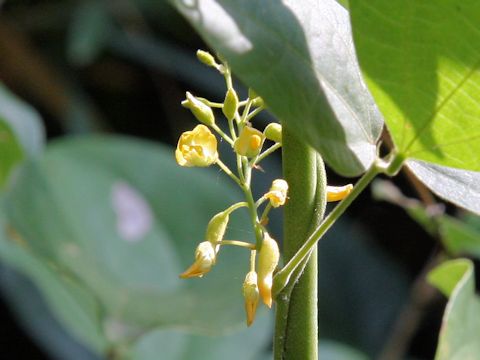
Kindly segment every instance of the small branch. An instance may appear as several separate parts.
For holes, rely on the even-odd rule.
[[[241,187],[243,188],[242,184],[240,180],[220,159],[217,159],[216,162],[217,165],[231,178]]]
[[[308,238],[303,245],[284,267],[274,276],[273,295],[276,296],[288,282],[292,274],[299,265],[309,254],[311,250],[319,240],[345,211],[350,205],[381,171],[375,162],[370,168],[359,180],[355,185],[351,193],[339,203],[318,227]]]

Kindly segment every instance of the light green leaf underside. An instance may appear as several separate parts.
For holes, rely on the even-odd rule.
[[[355,42],[360,63],[368,85],[383,115],[397,148],[406,156],[452,167],[480,171],[480,49],[477,45],[480,41],[480,2],[473,0],[460,1],[454,0],[427,1],[421,0],[365,1],[361,0],[350,0],[350,10]]]
[[[333,0],[281,1],[267,0],[263,1],[199,0],[191,4],[187,1],[171,0],[212,47],[224,56],[240,79],[262,96],[273,113],[277,116],[300,137],[305,139],[320,152],[328,164],[343,175],[358,175],[371,165],[376,153],[376,144],[383,122],[377,109],[361,78],[352,42],[348,13],[343,7]]]
[[[99,309],[95,318],[88,319],[95,323],[109,342],[119,341],[154,327],[174,327],[193,332],[215,334],[234,329],[244,323],[243,301],[240,288],[248,266],[248,251],[231,247],[223,249],[214,269],[202,279],[180,280],[178,274],[192,263],[196,245],[203,240],[205,227],[211,216],[240,199],[235,188],[205,169],[182,169],[174,162],[173,149],[124,138],[97,137],[62,141],[52,145],[41,159],[29,162],[21,171],[13,189],[6,195],[5,206],[7,226],[17,232],[20,237],[8,235],[17,242],[6,242],[16,248],[12,251],[28,254],[11,256],[9,251],[0,251],[0,255],[12,265],[32,276],[44,294],[52,282],[64,279],[94,299]],[[252,237],[246,212],[240,210],[232,216],[227,237],[250,241]],[[34,262],[45,265],[52,279],[39,281],[23,263],[29,264]],[[61,318],[64,305],[59,301],[56,305]],[[68,287],[61,290],[76,298]],[[30,255],[32,260],[21,260]],[[68,318],[62,322],[69,326]]]
[[[480,353],[480,342],[477,340],[480,333],[480,299],[475,293],[475,284],[473,263],[470,260],[460,259],[444,263],[435,269],[431,271],[428,277],[429,282],[441,290],[446,295],[450,297],[444,314],[435,360],[477,360]]]
[[[22,160],[24,156],[24,152],[15,135],[8,124],[0,116],[0,188],[3,188],[11,172],[16,165]]]
[[[412,171],[429,189],[442,198],[468,210],[480,215],[480,172],[463,170],[452,168],[415,160],[408,160],[406,164]]]
[[[37,111],[28,104],[24,102],[12,93],[0,82],[0,119],[6,122],[16,136],[24,151],[29,156],[34,156],[41,152],[44,146],[45,140],[45,132],[42,125],[42,121]]]

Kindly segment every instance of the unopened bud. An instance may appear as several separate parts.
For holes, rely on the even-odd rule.
[[[212,266],[215,264],[216,254],[213,246],[210,242],[206,241],[200,243],[197,248],[195,252],[195,261],[184,273],[180,274],[181,278],[201,277],[210,271]]]
[[[257,273],[254,271],[250,271],[246,276],[245,280],[243,284],[243,294],[245,301],[245,307],[247,318],[247,326],[250,326],[254,321],[260,295],[259,296],[259,291],[257,281]]]
[[[264,194],[265,198],[269,199],[272,206],[276,208],[280,206],[285,204],[287,196],[288,190],[288,184],[285,180],[281,179],[277,179],[272,182],[271,188],[268,193]]]
[[[229,214],[226,210],[215,215],[209,222],[207,226],[206,235],[206,240],[212,244],[215,248],[215,252],[218,252],[219,243],[223,240],[229,220]]]
[[[222,109],[223,113],[228,120],[232,120],[235,116],[236,112],[238,108],[239,100],[237,95],[234,89],[230,87],[227,91]]]
[[[234,144],[234,149],[237,154],[251,158],[256,156],[260,153],[263,143],[265,139],[265,135],[257,129],[247,126],[245,126],[237,139]]]
[[[199,61],[206,65],[211,67],[215,67],[218,65],[215,60],[213,56],[208,52],[203,50],[197,50],[197,52],[196,54]]]
[[[215,123],[215,118],[212,109],[202,101],[193,96],[190,92],[186,92],[186,98],[181,104],[185,107],[190,109],[192,113],[197,119],[200,122],[206,125],[210,126]]]
[[[253,89],[249,88],[248,92],[248,96],[251,101],[252,101],[252,105],[256,107],[260,107],[264,105],[264,102],[262,98],[258,96],[256,92]]]
[[[271,292],[273,279],[273,273],[278,264],[280,255],[278,246],[276,241],[269,236],[268,233],[265,233],[262,246],[258,256],[258,286],[260,295],[263,301],[268,307],[272,307],[272,296]]]
[[[267,125],[267,126],[264,130],[264,134],[267,139],[277,143],[281,143],[282,141],[282,127],[280,124],[276,123],[271,123]]]
[[[327,201],[330,202],[339,201],[346,197],[351,192],[353,188],[353,184],[349,184],[344,186],[339,187],[331,186],[327,186]]]

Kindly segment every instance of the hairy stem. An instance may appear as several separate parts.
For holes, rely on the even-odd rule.
[[[310,253],[320,239],[358,196],[378,174],[384,170],[384,165],[380,166],[374,163],[371,167],[359,180],[355,185],[351,193],[339,203],[309,237],[304,237],[307,239],[283,268],[275,275],[273,287],[273,294],[276,295],[286,286],[295,270]]]
[[[289,185],[289,200],[285,207],[283,254],[285,261],[289,261],[301,247],[304,241],[323,216],[326,200],[326,177],[323,163],[314,150],[293,136],[285,127],[283,133],[283,162],[284,176]],[[315,247],[310,253],[310,257],[302,273],[298,273],[298,282],[292,283],[276,297],[276,319],[274,345],[274,359],[279,360],[308,359],[318,359],[317,291],[317,255]]]

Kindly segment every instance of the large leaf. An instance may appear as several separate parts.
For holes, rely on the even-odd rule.
[[[477,359],[480,352],[480,342],[478,341],[480,332],[480,299],[475,293],[475,289],[474,268],[472,262],[468,260],[461,259],[447,262],[434,269],[428,276],[428,280],[450,298],[446,308],[440,333],[438,346],[435,359],[438,360],[454,360]]]
[[[242,249],[230,248],[222,249],[216,267],[204,279],[180,280],[177,275],[193,261],[193,253],[196,246],[203,238],[206,225],[210,217],[239,198],[235,188],[218,180],[218,176],[205,170],[180,168],[173,160],[172,150],[131,140],[110,138],[92,138],[64,141],[51,146],[41,160],[29,162],[22,170],[14,187],[6,196],[5,205],[8,224],[19,234],[24,250],[44,264],[50,264],[50,271],[67,278],[95,297],[101,309],[100,327],[110,342],[118,341],[157,326],[171,326],[197,332],[217,333],[244,323],[243,302],[240,289],[248,264],[248,253]],[[228,237],[250,240],[248,216],[242,211],[232,217]],[[11,265],[18,265],[14,258]]]
[[[250,328],[245,328],[239,331],[221,336],[215,336],[215,337],[192,335],[179,330],[158,329],[149,333],[141,338],[137,343],[134,348],[132,356],[133,360],[159,360],[159,354],[162,354],[161,360],[186,360],[197,359],[220,360],[228,359],[231,360],[258,360],[268,348],[272,336],[271,332],[272,318],[262,311],[256,319],[254,325]]]
[[[280,1],[266,0],[262,1],[200,0],[192,2],[180,0],[171,0],[213,48],[225,57],[241,80],[254,89],[264,98],[271,111],[298,135],[308,140],[323,156],[329,165],[342,175],[357,175],[369,167],[376,155],[376,142],[383,122],[361,78],[353,47],[347,11],[334,0]]]
[[[112,26],[108,11],[104,3],[95,1],[83,1],[78,7],[74,13],[70,26],[67,47],[67,54],[71,62],[76,65],[83,66],[91,64],[100,53],[106,45]]]
[[[92,294],[87,291],[79,283],[74,281],[65,274],[63,274],[51,264],[43,262],[24,249],[21,240],[8,226],[2,217],[0,237],[0,259],[28,276],[41,288],[45,298],[51,307],[53,313],[63,325],[69,328],[72,335],[76,337],[78,341],[88,346],[94,351],[101,352],[107,348],[107,342],[100,329],[101,323],[98,315],[100,310]],[[32,327],[36,321],[32,320]]]
[[[0,184],[0,188],[4,186],[10,174],[13,169],[24,157],[24,152],[15,135],[8,124],[0,118]]]
[[[478,90],[480,79],[480,51],[476,45],[480,40],[480,2],[473,0],[460,1],[453,0],[428,1],[424,0],[351,0],[349,3],[355,42],[360,63],[370,89],[386,121],[396,146],[403,155],[448,166],[472,170],[480,170],[480,94]]]
[[[449,252],[455,255],[465,254],[474,256],[480,259],[480,232],[475,229],[467,223],[451,217],[446,214],[438,219],[439,228],[441,233],[442,241]]]
[[[40,118],[34,109],[19,99],[0,83],[0,189],[5,185],[14,167],[23,160],[25,156],[31,156],[37,154],[43,146],[44,140],[44,131],[42,127]]]
[[[463,170],[437,165],[421,161],[413,160],[408,160],[407,165],[420,180],[426,185],[436,194],[444,199],[480,215],[480,172]]]
[[[45,134],[40,117],[36,110],[13,94],[2,84],[0,82],[0,119],[6,122],[13,132],[27,155],[32,156],[36,155],[42,151],[45,141]]]

